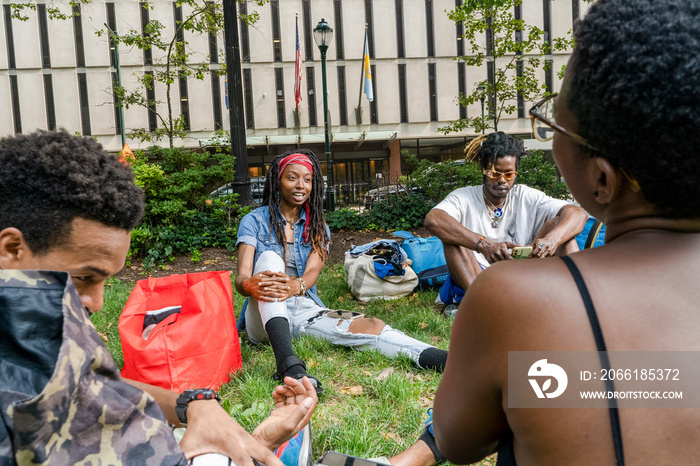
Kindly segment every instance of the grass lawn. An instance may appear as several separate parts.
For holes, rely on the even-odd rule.
[[[298,356],[307,362],[307,369],[323,383],[324,389],[312,419],[313,451],[314,459],[331,450],[361,457],[392,456],[410,446],[419,437],[440,380],[440,374],[418,369],[409,358],[391,360],[374,351],[363,352],[334,346],[311,337],[294,340],[294,348]],[[443,349],[448,349],[452,322],[432,310],[436,292],[418,292],[403,298],[389,301],[375,300],[365,305],[352,298],[346,282],[342,264],[324,267],[318,282],[319,295],[328,308],[357,311],[382,320],[409,335]],[[220,391],[224,406],[235,419],[249,431],[268,415],[272,408],[271,393],[276,383],[271,376],[276,370],[272,351],[269,345],[257,346],[251,344],[243,333],[241,337],[243,367]],[[117,364],[122,367],[123,359],[117,326],[118,318],[133,286],[130,282],[112,280],[105,289],[105,309],[91,317],[98,331],[102,333]],[[234,308],[238,316],[244,300],[234,289]],[[485,465],[496,464],[494,456],[478,464]]]

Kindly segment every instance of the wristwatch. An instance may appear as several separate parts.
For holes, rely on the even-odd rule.
[[[220,398],[215,390],[207,388],[200,388],[202,389],[186,390],[181,393],[177,399],[175,411],[180,423],[184,426],[187,425],[187,409],[189,402],[197,400],[203,400],[216,399],[220,404],[221,402]]]

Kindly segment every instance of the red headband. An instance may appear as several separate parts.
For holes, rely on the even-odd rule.
[[[294,153],[282,159],[279,164],[279,178],[281,179],[284,171],[288,165],[295,164],[300,164],[308,168],[311,173],[313,173],[313,166],[311,161],[307,155],[299,153]],[[303,232],[303,238],[304,242],[308,242],[308,228],[310,217],[310,211],[308,203],[307,201],[304,205],[306,220]]]
[[[280,161],[279,166],[279,178],[281,179],[283,173],[287,166],[291,164],[300,164],[306,167],[313,173],[313,166],[311,161],[307,155],[299,153],[294,153],[287,156]]]

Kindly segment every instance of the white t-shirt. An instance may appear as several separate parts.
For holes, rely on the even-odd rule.
[[[496,242],[510,241],[522,246],[528,246],[534,240],[537,233],[546,221],[554,217],[568,202],[549,197],[545,193],[524,185],[514,185],[508,194],[509,198],[503,212],[503,216],[494,229],[485,203],[483,193],[483,185],[459,188],[452,192],[434,208],[443,210],[463,225],[467,229],[484,236]],[[482,267],[488,267],[489,263],[482,254],[475,252],[475,256]]]

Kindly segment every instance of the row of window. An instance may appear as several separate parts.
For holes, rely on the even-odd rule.
[[[85,135],[91,135],[86,73],[79,71],[85,68],[84,42],[79,4],[73,7],[73,26],[82,130]],[[37,10],[39,26],[42,67],[47,69],[51,68],[46,6],[38,3]],[[274,58],[275,62],[282,62],[279,9],[279,0],[270,0]],[[310,0],[302,0],[302,17],[306,60],[313,60],[311,12]],[[244,102],[247,128],[254,129],[254,120],[251,69],[243,69]],[[342,0],[334,0],[335,47],[337,60],[344,60]],[[278,127],[286,127],[283,68],[275,68],[275,77]],[[309,126],[317,126],[314,67],[306,67],[307,95]],[[43,79],[47,124],[48,129],[56,129],[52,76],[45,74]],[[348,125],[345,66],[337,65],[340,125]],[[214,129],[221,129],[223,124],[219,75],[211,74]],[[398,64],[400,122],[409,122],[405,64]],[[437,98],[437,79],[434,63],[429,63],[428,70],[430,121],[438,121]],[[10,5],[3,5],[4,13],[8,63],[10,69],[16,69]],[[403,0],[395,0],[397,44],[397,58],[405,58],[404,33],[403,26],[404,9]],[[14,128],[16,133],[22,133],[17,76],[11,74],[10,83]],[[183,117],[185,128],[190,129],[189,104],[187,78],[181,75],[177,83],[180,93],[180,113]],[[427,57],[435,57],[433,26],[433,0],[425,0],[427,48]],[[364,0],[365,17],[370,58],[374,56],[373,23],[373,0]],[[159,125],[156,110],[155,89],[145,89],[148,102],[148,125],[151,132]],[[248,26],[242,19],[240,25],[241,56],[243,63],[250,62],[250,46]],[[546,42],[551,38],[551,0],[543,0],[543,27]],[[370,104],[370,124],[378,124],[375,65],[371,65],[375,99]],[[107,26],[117,33],[115,3],[106,3]],[[140,2],[141,29],[143,36],[148,35],[149,11],[144,2]],[[218,44],[216,35],[209,35],[210,63],[218,63]],[[464,63],[458,63],[459,94],[466,94],[466,68]],[[112,89],[115,106],[115,135],[122,131],[116,90]],[[462,25],[456,24],[457,53],[463,56]],[[115,43],[110,39],[110,63],[115,69],[119,66]],[[143,49],[143,65],[148,66],[153,64],[152,49]],[[175,25],[182,20],[182,8],[174,1],[173,7]],[[548,91],[553,87],[553,73],[550,65],[545,74],[545,81]],[[580,9],[579,0],[572,0],[572,11],[574,19],[578,17]],[[493,82],[495,72],[494,64],[490,62],[487,67],[488,79]],[[524,117],[524,100],[518,96],[518,117]],[[522,17],[522,5],[516,5],[514,13],[517,20]],[[243,1],[239,6],[239,14],[247,15],[247,5]],[[460,118],[466,118],[466,108],[460,106]],[[180,31],[176,39],[181,42],[185,39]],[[117,74],[113,72],[113,84],[117,85]],[[461,6],[463,0],[455,0],[455,7]],[[487,33],[487,49],[491,42]]]

